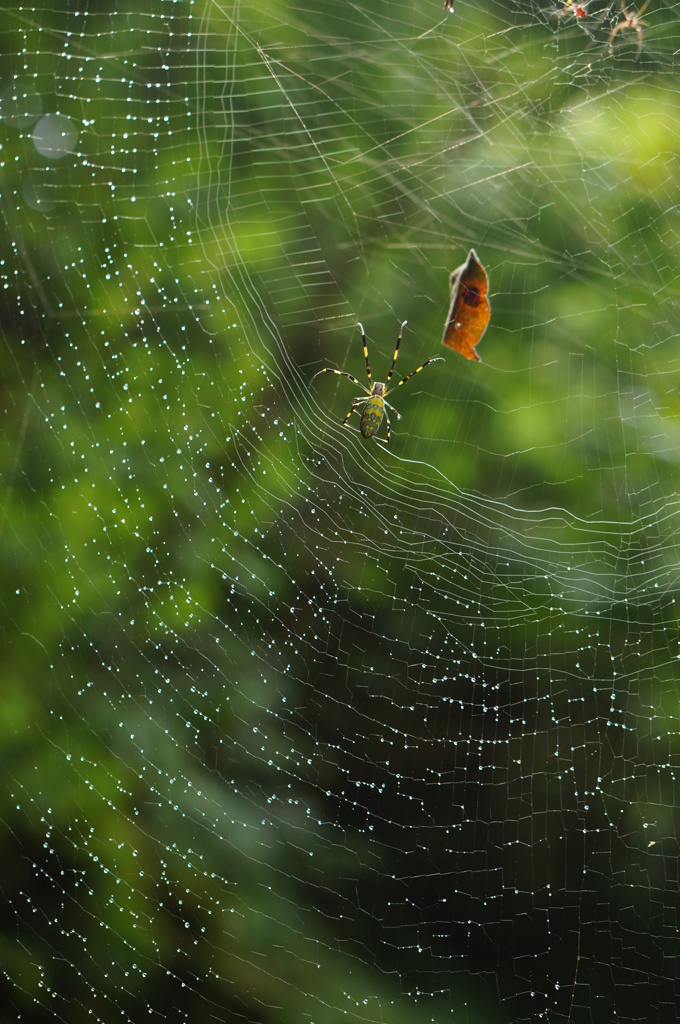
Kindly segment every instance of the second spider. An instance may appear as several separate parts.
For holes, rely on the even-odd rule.
[[[359,432],[367,439],[373,437],[385,444],[390,442],[391,428],[387,408],[391,409],[400,420],[400,415],[396,409],[386,401],[386,396],[392,388],[388,388],[394,371],[402,338],[402,334],[407,321],[403,321],[394,351],[393,360],[385,382],[373,381],[369,361],[366,338],[363,326],[358,324],[361,334],[369,387],[365,387],[351,373],[330,368],[325,368],[317,372],[310,381],[310,386],[314,379],[324,373],[331,373],[347,378],[366,392],[366,397],[355,397],[342,425],[347,426],[353,412],[360,416]],[[432,362],[441,361],[443,357],[433,357],[422,364],[392,387],[396,388],[405,383]],[[387,441],[376,436],[382,422],[384,417],[387,425]],[[358,409],[363,404],[363,411]]]
[[[637,37],[637,44],[638,58],[642,50],[643,34],[643,28],[647,24],[640,19],[649,4],[650,0],[646,0],[636,11],[631,12],[625,7],[624,0],[620,0],[623,17],[613,28],[609,36],[609,47],[610,53],[613,53],[615,40],[620,33],[627,30],[634,31]]]
[[[573,15],[579,22],[588,18],[587,5],[576,3],[575,0],[563,0],[564,7],[555,11],[555,14],[560,17],[571,15]]]

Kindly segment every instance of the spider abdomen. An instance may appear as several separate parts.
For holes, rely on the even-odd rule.
[[[383,398],[377,394],[368,399],[365,403],[360,422],[360,431],[364,438],[368,439],[374,436],[377,432],[383,420],[385,411]]]

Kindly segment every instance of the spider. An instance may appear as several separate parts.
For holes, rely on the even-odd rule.
[[[588,16],[587,5],[575,3],[574,0],[563,0],[564,8],[555,12],[559,17],[568,16],[569,14],[573,14],[577,20],[585,20]]]
[[[610,53],[613,52],[613,45],[617,35],[628,28],[634,30],[637,36],[638,46],[638,57],[641,52],[643,37],[643,28],[645,23],[641,21],[641,16],[649,4],[650,0],[646,0],[638,10],[632,13],[628,11],[624,3],[624,0],[620,0],[623,14],[623,19],[616,24],[609,35],[609,47]]]
[[[362,323],[358,324],[361,334],[369,386],[367,389],[350,373],[331,368],[325,368],[317,372],[310,381],[310,386],[314,379],[324,373],[331,373],[345,377],[365,391],[367,397],[354,397],[350,410],[341,425],[346,426],[353,412],[360,416],[359,432],[367,439],[373,437],[385,444],[389,444],[391,433],[391,426],[387,408],[391,409],[400,420],[401,416],[395,408],[386,401],[388,387],[394,371],[399,351],[403,330],[408,321],[404,321],[401,326],[394,353],[391,366],[385,383],[372,380],[365,333]],[[444,357],[433,357],[422,364],[398,382],[394,387],[401,386],[432,362],[441,361]],[[376,436],[384,416],[387,426],[387,441]],[[357,406],[364,404],[363,412],[358,410]]]

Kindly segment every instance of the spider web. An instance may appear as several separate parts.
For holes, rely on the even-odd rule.
[[[3,1020],[369,1022],[670,1021],[678,1001],[678,849],[680,505],[677,490],[680,438],[678,5],[652,0],[640,29],[609,34],[625,15],[619,5],[592,1],[585,20],[547,2],[458,2],[450,15],[439,0],[228,4],[166,0],[135,4],[76,1],[11,8],[0,15],[0,104],[3,433],[0,437],[3,679],[1,720],[3,899],[0,966]],[[310,377],[325,365],[365,378],[358,320],[365,326],[374,379],[383,381],[404,319],[398,378],[436,354],[446,356],[396,392],[389,449],[340,427],[357,389],[340,376]],[[450,273],[474,246],[490,275],[492,319],[476,365],[441,347]]]

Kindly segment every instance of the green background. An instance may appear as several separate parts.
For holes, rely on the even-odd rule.
[[[155,2],[15,7],[0,14],[2,412],[0,541],[2,614],[0,1020],[469,1021],[667,1021],[678,998],[678,526],[680,110],[677,9],[654,3],[640,49],[622,33],[612,54],[607,41],[620,9],[594,2],[585,25],[540,3],[455,4],[364,1],[225,5]],[[390,450],[339,427],[356,389],[331,375],[307,382],[324,365],[364,375],[358,320],[365,324],[375,378],[389,366],[400,322],[408,318],[400,355],[401,374],[440,352],[450,274],[474,245],[491,276],[492,321],[473,366],[451,353],[398,392]]]

